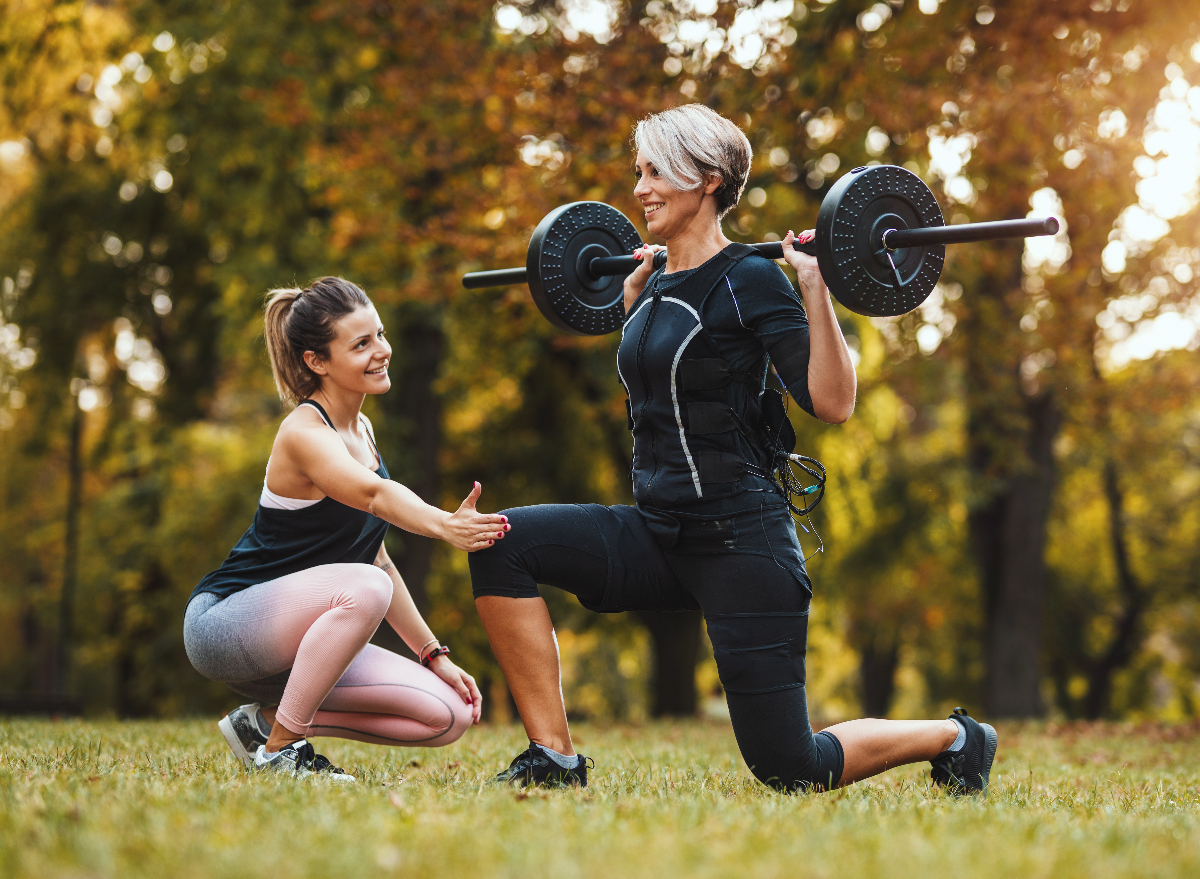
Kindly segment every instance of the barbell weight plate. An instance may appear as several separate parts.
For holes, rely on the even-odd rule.
[[[558,329],[577,335],[605,335],[620,328],[624,318],[623,281],[627,275],[614,275],[592,280],[586,273],[586,261],[598,256],[630,254],[643,243],[633,223],[616,209],[604,203],[585,201],[564,205],[549,213],[536,228],[529,242],[526,265],[529,288],[535,303],[544,316]]]
[[[908,313],[923,303],[935,287],[944,264],[945,246],[941,244],[897,249],[890,254],[902,283],[897,291],[894,274],[882,244],[882,235],[888,228],[903,229],[945,225],[941,210],[932,192],[918,176],[899,166],[881,165],[856,169],[840,178],[826,195],[819,210],[816,228],[818,259],[821,272],[834,297],[851,311],[868,316],[894,316]]]

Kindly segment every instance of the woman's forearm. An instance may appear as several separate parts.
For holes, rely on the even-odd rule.
[[[435,635],[419,612],[403,580],[393,566],[389,573],[393,582],[393,592],[392,601],[386,617],[389,624],[413,652],[419,655],[425,646],[434,647],[429,642],[435,639]]]
[[[808,371],[808,385],[816,417],[828,423],[841,423],[847,420],[853,412],[856,392],[856,376],[848,347],[836,317],[828,289],[824,284],[808,283],[801,279],[800,288],[809,323],[810,343],[810,355]]]
[[[451,514],[428,504],[406,486],[390,480],[382,480],[368,507],[368,512],[406,531],[423,536],[441,539],[446,539],[445,525]]]
[[[382,544],[374,562],[391,578],[393,586],[392,600],[385,617],[392,628],[419,657],[422,649],[436,638],[415,605],[404,581]]]

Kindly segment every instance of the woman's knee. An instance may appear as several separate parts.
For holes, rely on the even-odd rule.
[[[456,692],[449,703],[450,712],[449,725],[438,741],[438,745],[448,745],[458,740],[473,723],[473,707],[463,701]]]
[[[336,603],[351,606],[361,611],[364,615],[382,619],[390,606],[393,594],[393,584],[388,574],[378,567],[364,564],[347,564],[348,571],[342,582],[339,599]]]
[[[809,722],[804,687],[798,687],[768,693],[751,695],[726,694],[737,741],[745,763],[757,780],[774,789],[787,793],[834,789],[842,777],[844,759],[839,741],[828,732],[813,733]]]
[[[832,790],[837,786],[841,773],[840,765],[836,767],[816,754],[816,759],[805,760],[793,754],[777,754],[756,758],[752,753],[744,753],[743,758],[757,780],[772,789],[785,793],[806,793]]]
[[[425,724],[429,730],[429,737],[419,744],[430,747],[439,747],[455,743],[473,724],[473,706],[465,702],[456,690],[433,674],[431,679],[426,680],[420,687],[427,698],[419,705],[410,705],[405,714]]]
[[[526,545],[521,536],[524,532],[517,530],[488,548],[469,554],[468,559],[474,598],[492,594],[507,597],[535,597],[539,595],[535,577],[529,569],[529,561],[525,556]],[[500,511],[502,515],[507,515],[514,529],[521,529],[530,507]]]

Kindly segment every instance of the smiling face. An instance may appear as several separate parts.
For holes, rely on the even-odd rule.
[[[391,384],[388,371],[392,349],[385,337],[383,326],[374,307],[366,306],[357,309],[338,320],[335,326],[337,336],[329,345],[329,358],[322,358],[310,351],[305,353],[305,361],[313,371],[322,377],[323,388],[331,383],[343,390],[356,393],[379,394],[386,392]]]
[[[687,230],[694,228],[697,223],[710,224],[716,220],[715,203],[711,196],[721,182],[719,177],[706,178],[704,185],[691,190],[679,190],[671,187],[649,160],[639,150],[635,164],[636,185],[633,193],[643,207],[648,231],[653,235],[668,242]]]

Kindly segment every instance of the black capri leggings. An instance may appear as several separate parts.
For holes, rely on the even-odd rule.
[[[501,542],[469,556],[474,596],[538,597],[538,583],[575,593],[582,605],[597,612],[703,610],[741,754],[756,778],[778,790],[833,789],[841,778],[844,761],[840,743],[830,732],[813,733],[808,716],[804,685],[807,624],[811,591],[793,521],[786,507],[762,501],[758,507],[721,519],[701,519],[630,506],[544,505],[505,510],[512,528]]]

